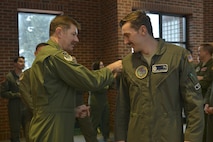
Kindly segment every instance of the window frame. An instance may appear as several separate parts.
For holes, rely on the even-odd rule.
[[[49,14],[58,15],[62,15],[65,13],[62,11],[56,11],[48,10],[34,9],[21,8],[17,8],[17,12],[19,13],[20,12],[26,13],[30,13],[45,14]]]
[[[30,58],[27,58],[29,56],[31,56],[31,54],[34,54],[34,49],[32,52],[30,47],[29,50],[24,49],[22,46],[21,44],[20,46],[20,41],[19,37],[20,39],[19,22],[19,14],[23,13],[34,14],[40,14],[53,15],[57,16],[58,15],[62,15],[65,13],[62,11],[58,11],[46,10],[34,9],[18,8],[17,9],[17,19],[18,23],[17,21],[18,37],[18,42],[19,42],[18,46],[19,52],[18,50],[19,54],[20,55],[21,55],[20,51],[23,50],[23,52],[26,52],[24,53],[26,56],[26,58],[29,59],[29,61],[26,60],[26,67],[25,69],[29,68],[31,66],[33,59],[29,57]],[[49,32],[47,33],[48,35],[49,37]],[[29,52],[31,53],[26,53]],[[34,59],[34,56],[33,57]]]
[[[177,42],[173,41],[175,42],[166,41],[169,43],[177,44],[181,44],[185,45],[185,48],[188,49],[189,49],[188,44],[188,26],[187,26],[188,24],[187,15],[181,14],[165,13],[163,12],[150,11],[146,11],[146,14],[157,14],[159,17],[159,38],[162,38],[163,35],[162,28],[163,21],[162,20],[163,18],[161,17],[166,16],[171,16],[183,18],[185,19],[185,34],[184,32],[185,36],[185,42],[180,42],[182,41]]]

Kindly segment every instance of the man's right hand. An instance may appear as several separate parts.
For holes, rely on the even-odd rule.
[[[90,116],[90,110],[89,112],[90,107],[85,105],[79,105],[81,106],[77,106],[75,109],[75,116],[78,118],[85,118],[86,116]]]
[[[116,61],[112,63],[105,67],[109,68],[113,73],[115,78],[117,74],[118,73],[122,71],[122,60],[117,60],[119,61]]]

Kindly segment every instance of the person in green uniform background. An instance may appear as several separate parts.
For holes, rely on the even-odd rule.
[[[120,60],[113,63],[98,71],[94,72],[83,66],[74,62],[72,56],[67,53],[73,52],[72,51],[75,46],[79,41],[78,36],[78,30],[80,26],[78,22],[69,16],[62,15],[54,17],[50,24],[50,38],[47,43],[49,44],[42,49],[36,57],[30,70],[30,87],[32,98],[34,112],[30,127],[30,140],[34,142],[73,142],[73,140],[75,117],[83,118],[89,115],[89,106],[83,105],[76,107],[76,95],[78,91],[95,91],[105,87],[113,82],[115,73],[121,71],[122,67],[122,61]]]
[[[28,117],[27,111],[25,106],[21,100],[20,96],[19,87],[19,78],[21,73],[25,66],[25,58],[22,56],[20,56],[14,59],[14,70],[10,71],[6,76],[4,81],[2,82],[1,87],[1,97],[4,98],[8,99],[8,110],[9,124],[10,128],[11,142],[20,142],[20,137],[21,127],[23,128],[25,136],[27,137],[26,132],[27,134],[26,124]]]
[[[132,12],[122,19],[120,23],[125,44],[134,49],[134,52],[129,54],[122,59],[123,66],[123,70],[120,76],[120,85],[116,103],[115,124],[115,141],[118,142],[194,142],[201,142],[202,140],[204,125],[203,100],[201,92],[201,87],[197,79],[196,75],[189,52],[185,49],[181,47],[168,43],[161,39],[156,40],[153,36],[152,26],[150,19],[145,12],[137,10]],[[184,108],[186,119],[186,128],[184,133],[183,131],[182,107]]]
[[[30,87],[30,76],[29,78],[30,73],[30,69],[31,68],[27,69],[21,74],[19,79],[20,81],[19,88],[20,92],[20,96],[22,100],[26,107],[28,115],[28,118],[26,122],[26,131],[25,138],[26,142],[30,142],[29,137],[29,130],[30,122],[32,118],[33,114],[33,108],[31,92]],[[36,49],[34,53],[35,57],[38,54],[41,49],[47,45],[49,44],[45,43],[39,43],[36,47]]]
[[[84,138],[86,142],[98,142],[98,140],[96,136],[96,132],[93,126],[90,118],[91,114],[90,112],[90,116],[87,116],[83,118],[77,118],[76,121],[77,119],[76,123],[78,124],[82,134],[83,134]],[[77,92],[76,99],[76,106],[78,106],[84,104],[83,92],[79,92],[78,94]]]
[[[110,116],[109,109],[109,105],[108,101],[107,94],[109,87],[110,86],[107,86],[102,89],[97,91],[91,92],[93,91],[89,91],[89,94],[88,103],[90,107],[91,120],[94,128],[96,130],[96,134],[97,136],[97,131],[99,127],[100,129],[100,130],[103,136],[104,140],[104,142],[109,142],[111,141],[109,137],[110,130],[109,125],[109,114]],[[98,70],[104,67],[104,65],[102,61],[97,61],[92,64],[92,69],[94,70]]]
[[[213,51],[213,46],[211,44],[205,43],[206,44],[202,44],[198,47],[199,61],[200,61],[195,68],[200,85],[201,83],[202,93],[203,97],[206,98],[205,96],[209,87],[210,87],[213,80],[213,61],[212,57]],[[203,141],[201,142],[206,142],[208,122],[207,121],[208,114],[204,114],[205,118],[205,126],[204,130]]]
[[[83,118],[77,118],[76,121],[77,119],[76,123],[79,124],[79,127],[84,137],[86,142],[98,142],[98,140],[96,136],[96,132],[94,128],[90,119],[90,116],[87,116]],[[84,104],[84,98],[83,96],[84,92],[78,91],[77,95],[76,96],[76,106],[80,106],[80,105]],[[72,57],[74,62],[77,63],[77,59],[73,56]]]
[[[201,142],[212,142],[213,140],[213,134],[212,136],[213,132],[213,81],[212,83],[208,89],[206,94],[205,95],[204,101],[205,105],[204,110],[206,114],[206,120],[205,118],[206,122],[205,130],[205,136],[204,134],[205,139],[203,140],[206,140]]]
[[[19,87],[20,93],[21,95],[20,96],[22,100],[26,106],[29,112],[30,111],[32,114],[33,112],[33,106],[31,93],[30,86],[30,68],[26,69],[20,76],[20,80],[19,78],[20,82]],[[36,49],[34,53],[35,57],[39,52],[39,51],[47,45],[49,44],[45,43],[39,43],[36,47]]]
[[[208,88],[213,80],[213,61],[212,57],[213,51],[213,46],[209,44],[201,44],[198,49],[199,59],[200,62],[196,66],[195,68],[200,85],[201,84],[203,98],[206,93]]]

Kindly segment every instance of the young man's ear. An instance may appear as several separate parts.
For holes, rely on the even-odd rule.
[[[141,33],[141,35],[145,35],[147,32],[146,26],[142,25],[141,26],[139,29],[139,33]]]

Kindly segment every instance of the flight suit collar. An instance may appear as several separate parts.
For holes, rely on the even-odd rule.
[[[166,50],[166,46],[164,46],[165,42],[163,39],[155,39],[158,40],[158,47],[156,48],[158,48],[156,53],[155,54],[155,55],[159,55],[159,56],[163,54]],[[141,58],[142,54],[139,52],[135,53],[132,54],[134,54],[139,58]]]
[[[207,63],[203,66],[208,66],[213,63],[213,59],[211,57],[211,59],[207,61]]]
[[[158,44],[158,49],[155,55],[162,55],[166,50],[166,46],[164,46],[165,42],[163,39],[159,39]]]
[[[16,73],[15,70],[12,70],[11,73],[17,80],[19,77]]]
[[[59,45],[55,42],[53,40],[49,39],[47,43],[51,46],[58,49],[61,49]]]

